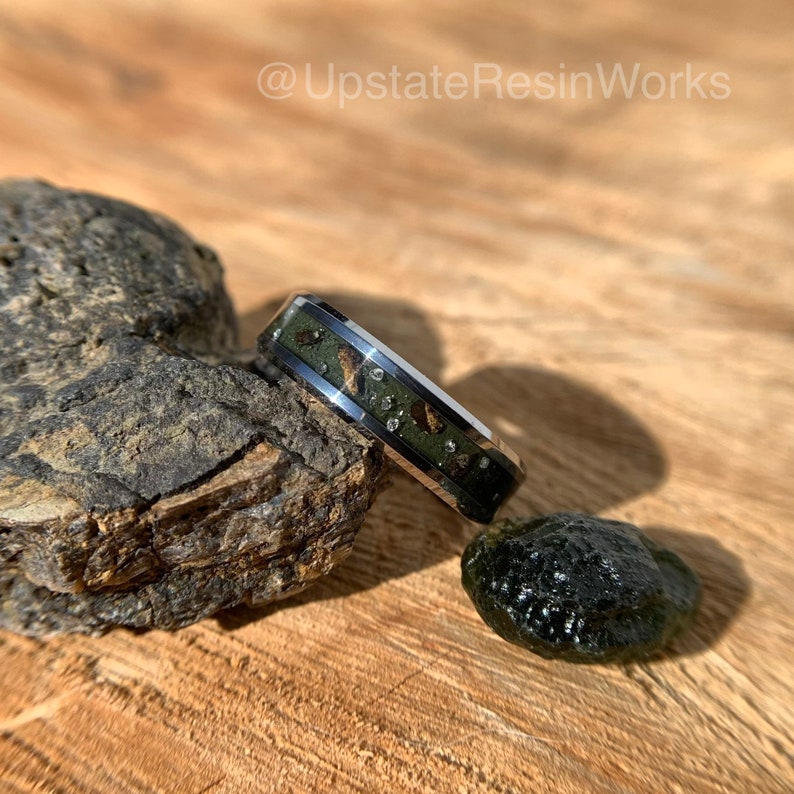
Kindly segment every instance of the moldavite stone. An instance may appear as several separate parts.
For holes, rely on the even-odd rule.
[[[114,626],[176,628],[238,603],[259,604],[296,593],[347,556],[367,509],[383,481],[384,457],[377,448],[289,381],[270,382],[244,366],[236,347],[236,322],[216,256],[163,217],[106,197],[64,190],[36,181],[0,181],[0,564],[0,627],[36,636],[71,631],[99,634]]]
[[[485,530],[468,544],[462,559],[462,582],[482,618],[497,634],[542,656],[578,662],[626,661],[650,656],[688,626],[699,602],[700,584],[696,575],[677,555],[655,543],[633,525],[579,513],[560,513],[541,517],[502,521]]]

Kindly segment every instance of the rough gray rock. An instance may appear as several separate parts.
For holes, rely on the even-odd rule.
[[[366,511],[384,479],[384,458],[377,448],[289,381],[271,382],[237,365],[235,320],[216,255],[165,218],[107,197],[63,190],[37,181],[0,181],[0,555],[0,627],[37,636],[67,631],[101,633],[114,626],[176,628],[241,602],[260,604],[298,592],[346,556]]]

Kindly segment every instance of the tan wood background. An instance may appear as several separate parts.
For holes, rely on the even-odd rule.
[[[528,460],[529,476],[507,513],[581,509],[634,521],[683,555],[704,579],[705,600],[694,630],[659,660],[627,666],[574,666],[542,660],[497,638],[477,617],[459,583],[459,554],[476,529],[400,473],[372,509],[350,559],[323,583],[277,608],[239,609],[173,634],[115,631],[102,638],[66,637],[47,642],[0,635],[0,791],[11,792],[431,791],[436,792],[781,792],[794,790],[792,477],[794,429],[794,8],[789,0],[613,0],[609,3],[448,0],[270,2],[21,0],[0,4],[0,172],[104,192],[165,212],[220,253],[248,346],[277,302],[298,286],[329,296],[495,426]],[[269,101],[257,90],[257,72],[273,61],[346,71],[472,72],[478,62],[526,72],[594,71],[596,63],[667,73],[686,70],[728,73],[729,98],[498,98],[493,89],[462,99],[314,99],[298,84],[294,97]]]

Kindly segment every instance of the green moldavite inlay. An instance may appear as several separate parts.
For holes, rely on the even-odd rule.
[[[363,357],[359,351],[308,313],[296,311],[290,316],[281,318],[267,330],[287,349],[401,439],[452,482],[443,484],[463,505],[472,501],[482,504],[482,511],[472,505],[469,512],[492,511],[492,504],[502,500],[514,480],[497,459],[481,448],[460,429],[438,414],[421,398],[410,389],[393,378],[374,362]]]

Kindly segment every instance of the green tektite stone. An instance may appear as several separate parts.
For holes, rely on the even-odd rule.
[[[542,517],[507,520],[491,525],[468,544],[462,559],[462,583],[484,621],[500,636],[545,657],[578,662],[629,661],[648,657],[689,626],[698,605],[701,587],[698,577],[677,555],[652,541],[633,525],[578,513],[560,513]]]

